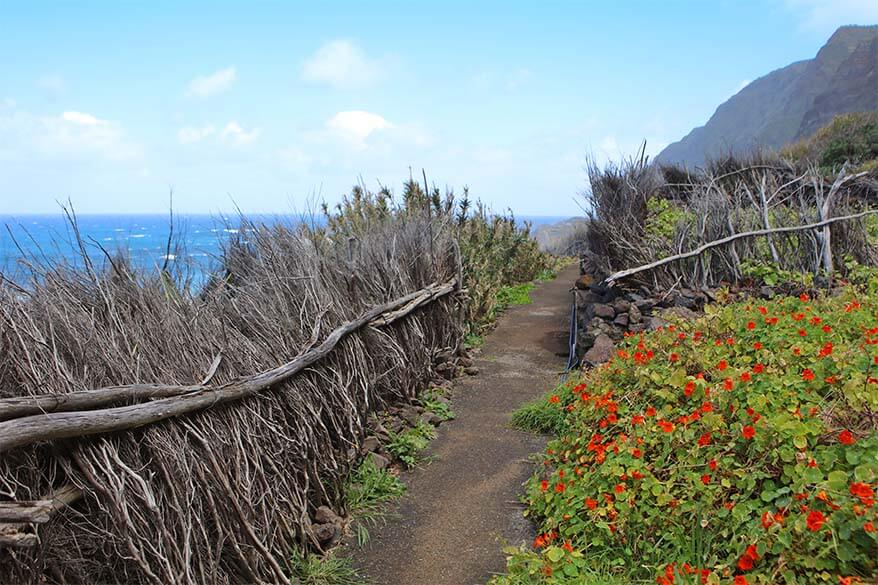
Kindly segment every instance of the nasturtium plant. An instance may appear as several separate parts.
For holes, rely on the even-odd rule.
[[[528,514],[539,524],[533,552],[518,551],[509,562],[529,567],[539,577],[523,583],[577,583],[566,576],[597,563],[632,582],[643,579],[663,585],[686,583],[750,585],[873,582],[878,575],[878,371],[878,299],[853,286],[828,296],[753,300],[709,307],[701,319],[673,324],[654,332],[627,336],[610,362],[560,386],[549,400],[568,417],[567,431],[548,444],[540,469],[527,483]]]

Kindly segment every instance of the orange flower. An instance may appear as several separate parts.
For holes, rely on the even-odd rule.
[[[568,540],[564,542],[563,547],[565,550],[572,553],[574,549],[573,548],[569,540]]]
[[[853,445],[856,441],[852,434],[849,430],[845,429],[839,433],[838,438],[839,442],[846,445]]]
[[[877,530],[876,529],[872,521],[869,521],[864,524],[864,530],[869,533],[875,532]]]
[[[552,395],[550,398],[550,403],[555,404],[560,402],[560,400],[559,396],[555,395]]]
[[[739,575],[734,577],[734,580],[733,585],[750,585],[745,576]]]
[[[589,510],[593,510],[596,509],[597,505],[597,501],[591,498],[587,498],[586,497],[585,502],[586,508],[587,506]]]
[[[667,421],[661,420],[660,420],[656,422],[662,429],[665,433],[669,433],[673,431],[674,427],[673,423]]]
[[[807,527],[810,531],[815,532],[819,531],[822,527],[826,520],[824,515],[821,511],[812,510],[808,515],[806,521]]]

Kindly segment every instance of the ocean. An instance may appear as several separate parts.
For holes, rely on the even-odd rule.
[[[181,254],[168,254],[167,243],[171,223],[168,215],[77,215],[77,222],[89,257],[99,265],[104,264],[105,252],[113,254],[124,250],[133,264],[140,268],[160,268],[166,261],[188,266],[197,274],[204,274],[217,265],[222,243],[231,235],[239,233],[241,221],[237,216],[205,215],[174,215],[174,229],[182,244]],[[37,258],[46,262],[64,260],[74,265],[82,264],[67,218],[60,213],[53,215],[0,215],[0,272],[14,280],[28,258]],[[259,223],[285,222],[300,223],[304,217],[296,215],[247,216],[248,220]],[[520,216],[517,221],[529,221],[534,227],[566,220],[561,216]]]

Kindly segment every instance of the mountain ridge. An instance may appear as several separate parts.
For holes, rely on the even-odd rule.
[[[705,124],[694,129],[679,141],[668,145],[656,158],[657,162],[700,166],[706,159],[731,153],[740,154],[759,148],[777,149],[812,133],[838,113],[878,109],[878,25],[867,26],[846,26],[839,28],[813,58],[795,62],[758,78],[720,105]]]

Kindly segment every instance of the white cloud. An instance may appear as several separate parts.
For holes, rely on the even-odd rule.
[[[784,0],[785,6],[799,18],[803,28],[821,34],[828,35],[841,25],[850,24],[878,24],[878,1],[874,0]]]
[[[346,40],[335,40],[324,45],[305,61],[302,71],[302,78],[307,81],[329,84],[334,87],[342,89],[360,87],[368,85],[380,77],[380,66],[378,62],[368,58],[360,48],[350,41]]]
[[[330,131],[350,144],[358,148],[365,148],[367,139],[376,131],[392,128],[394,126],[380,115],[360,110],[338,112],[327,122],[326,126]]]
[[[204,98],[214,96],[229,90],[236,79],[236,68],[233,66],[219,70],[212,74],[204,76],[199,76],[190,81],[186,93],[187,97]]]
[[[235,121],[230,121],[224,128],[220,136],[224,142],[235,144],[247,144],[251,143],[257,139],[261,132],[260,128],[255,128],[249,131],[246,130]]]
[[[201,128],[195,127],[185,127],[180,129],[177,134],[178,140],[181,144],[189,144],[199,142],[212,135],[216,131],[212,125],[207,125]]]
[[[75,111],[66,111],[62,113],[61,118],[66,121],[74,124],[86,126],[99,126],[108,124],[107,121],[99,119],[91,114]]]

